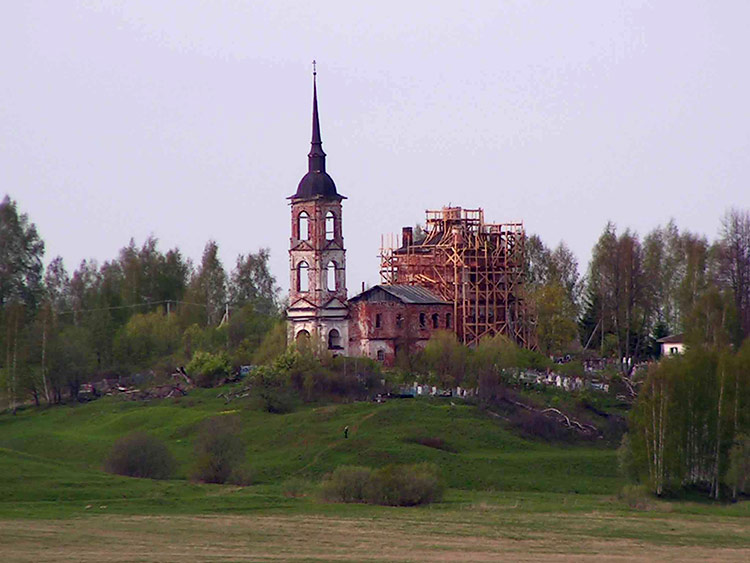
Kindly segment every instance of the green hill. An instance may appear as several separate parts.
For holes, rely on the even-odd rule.
[[[99,503],[138,499],[139,505],[155,510],[173,508],[184,502],[209,507],[208,497],[222,494],[206,492],[235,489],[194,485],[184,481],[193,458],[193,443],[200,421],[216,415],[240,415],[247,444],[247,462],[258,485],[241,491],[241,506],[248,507],[269,491],[276,491],[274,502],[285,503],[278,491],[284,482],[293,478],[315,481],[340,464],[379,466],[390,463],[433,462],[441,468],[447,484],[452,489],[598,494],[615,494],[618,484],[614,450],[601,448],[563,447],[525,440],[506,430],[502,423],[472,406],[428,399],[392,400],[384,404],[358,403],[306,406],[288,415],[271,414],[250,408],[248,404],[236,400],[227,405],[215,389],[195,391],[185,398],[146,402],[128,401],[114,396],[85,404],[38,410],[29,408],[14,415],[2,414],[0,423],[0,504],[16,513],[24,501],[53,501]],[[162,483],[107,475],[101,469],[114,440],[134,430],[143,430],[164,440],[179,460],[177,480]],[[350,426],[349,439],[343,439],[343,427]]]

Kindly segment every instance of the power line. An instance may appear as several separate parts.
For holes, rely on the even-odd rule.
[[[208,305],[197,303],[174,300],[161,300],[159,301],[151,301],[138,304],[103,307],[98,308],[80,309],[74,309],[57,312],[58,315],[83,313],[88,312],[129,309],[164,304],[177,304],[201,307],[205,309]]]

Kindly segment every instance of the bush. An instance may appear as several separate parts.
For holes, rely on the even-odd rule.
[[[310,482],[304,479],[297,477],[292,477],[284,482],[282,490],[284,496],[292,498],[298,498],[306,496],[312,487]]]
[[[296,403],[292,390],[286,387],[282,378],[275,369],[267,366],[260,366],[254,370],[252,377],[253,401],[258,408],[272,414],[287,414],[294,410]]]
[[[437,467],[432,464],[423,463],[412,465],[390,465],[378,470],[373,470],[367,467],[351,466],[340,466],[330,475],[324,479],[321,491],[324,499],[335,502],[360,502],[393,506],[413,506],[437,501],[442,498],[443,488]]]
[[[203,422],[200,428],[195,446],[196,462],[190,476],[195,480],[207,483],[225,483],[239,467],[244,459],[245,451],[245,444],[240,434],[241,422],[237,415],[213,417]]]
[[[366,490],[367,501],[372,504],[378,504],[392,506],[412,506],[430,503],[442,499],[443,488],[437,467],[433,464],[424,463],[412,465],[390,465],[373,472]]]
[[[177,464],[174,457],[162,441],[143,432],[133,432],[117,440],[105,462],[105,472],[134,477],[157,479],[168,479],[174,472]]]
[[[215,386],[224,378],[228,376],[230,372],[230,364],[229,359],[225,353],[212,354],[207,352],[197,351],[194,355],[187,367],[187,371],[194,379],[199,387],[209,388]]]
[[[367,498],[365,492],[368,487],[372,475],[372,471],[369,467],[353,466],[338,466],[331,475],[324,479],[322,486],[322,495],[324,499],[329,501],[350,503],[355,502],[367,502]]]
[[[652,500],[645,487],[641,485],[625,485],[618,494],[618,498],[630,508],[637,510],[650,510],[653,506]]]

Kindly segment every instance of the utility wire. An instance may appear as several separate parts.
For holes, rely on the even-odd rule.
[[[162,300],[158,301],[151,301],[139,304],[115,306],[97,308],[83,309],[74,309],[57,312],[58,315],[83,313],[86,312],[93,312],[111,310],[118,310],[152,306],[152,305],[167,304],[171,303],[176,304],[195,306],[205,308],[207,308],[207,305],[198,303],[188,302],[176,300]]]

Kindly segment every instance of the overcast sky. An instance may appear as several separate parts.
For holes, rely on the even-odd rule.
[[[358,292],[361,282],[377,283],[380,235],[423,220],[424,210],[449,204],[484,208],[488,221],[520,220],[551,247],[564,239],[576,254],[584,272],[593,245],[609,219],[642,235],[673,217],[680,227],[715,237],[727,207],[750,208],[750,1],[437,2],[215,1],[52,2],[5,1],[0,10],[0,197],[7,192],[36,224],[47,245],[47,260],[62,254],[71,273],[83,258],[112,259],[132,236],[139,245],[153,234],[164,251],[176,246],[197,262],[208,239],[217,241],[228,270],[238,254],[269,246],[273,272],[284,289],[288,288],[289,197],[306,171],[310,137],[311,61],[317,58],[321,127],[329,171],[343,195],[349,295]]]

